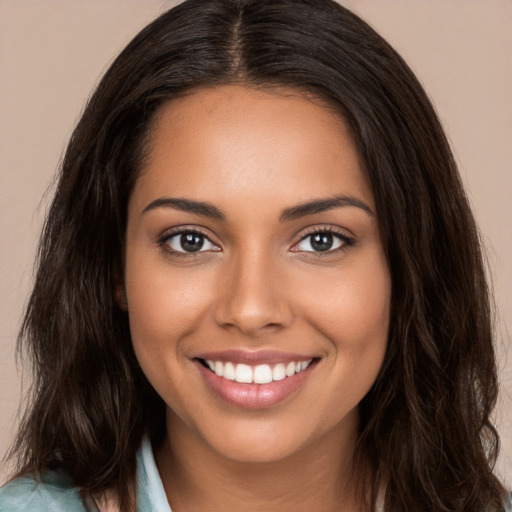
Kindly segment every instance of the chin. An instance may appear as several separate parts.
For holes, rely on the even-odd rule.
[[[217,446],[213,445],[219,455],[234,462],[243,463],[256,463],[254,464],[275,463],[287,459],[302,449],[301,443],[294,443],[289,438],[286,442],[282,439],[268,439],[268,436],[264,439],[253,438],[249,439],[245,436],[239,438],[235,440],[231,439],[229,444],[223,443]]]

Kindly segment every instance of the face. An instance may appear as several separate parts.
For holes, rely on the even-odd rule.
[[[382,364],[387,344],[391,282],[381,241],[372,193],[362,173],[355,146],[342,119],[327,108],[292,91],[262,92],[233,85],[199,90],[164,106],[154,122],[148,156],[129,201],[124,289],[134,349],[145,375],[168,406],[167,427],[176,438],[190,439],[209,450],[238,461],[275,461],[319,444],[329,435],[339,439],[356,434],[358,423],[358,404],[374,383]]]

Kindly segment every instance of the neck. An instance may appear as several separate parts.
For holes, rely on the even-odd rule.
[[[260,462],[237,461],[226,457],[212,450],[196,434],[176,423],[174,417],[164,442],[156,454],[157,464],[167,496],[173,512],[213,512],[229,510],[243,510],[247,512],[258,512],[277,509],[281,512],[310,512],[317,509],[326,512],[358,512],[362,509],[357,504],[354,485],[353,459],[357,425],[350,429],[350,435],[340,435],[339,429],[333,429],[320,440],[283,459]]]

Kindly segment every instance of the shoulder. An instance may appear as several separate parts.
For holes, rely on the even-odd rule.
[[[30,475],[26,475],[12,480],[0,488],[0,512],[41,512],[45,511],[60,512],[88,512],[97,511],[95,507],[87,507],[82,500],[79,490],[73,486],[71,481],[65,473],[56,471],[49,471],[36,478]]]

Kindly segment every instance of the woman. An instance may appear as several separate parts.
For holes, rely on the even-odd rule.
[[[504,511],[505,491],[492,472],[499,439],[489,417],[496,400],[497,387],[488,297],[477,233],[444,133],[423,90],[401,58],[365,22],[330,0],[189,0],[156,19],[128,45],[104,76],[72,136],[41,242],[37,278],[20,337],[34,356],[34,393],[13,450],[19,461],[18,476],[0,491],[5,510],[109,510],[285,510],[394,511],[427,510]]]

